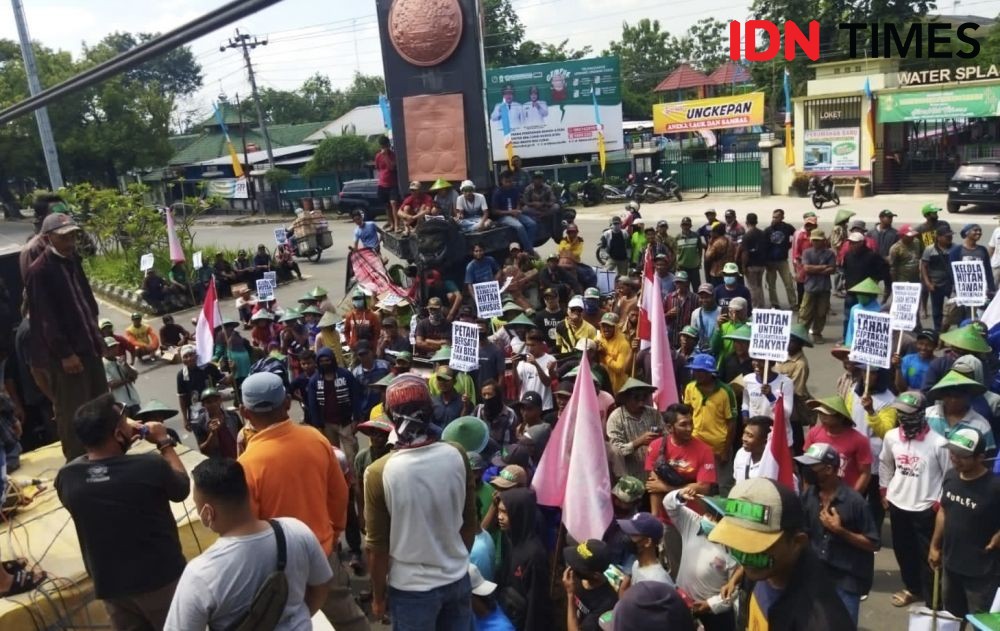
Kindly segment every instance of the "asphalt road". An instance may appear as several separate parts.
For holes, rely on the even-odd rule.
[[[691,215],[696,227],[705,221],[702,214],[706,208],[715,208],[721,216],[724,209],[735,208],[741,221],[747,212],[757,212],[762,225],[768,223],[772,208],[785,208],[788,223],[800,225],[802,213],[812,209],[808,199],[727,197],[682,202],[662,202],[642,208],[643,220],[654,223],[660,219],[668,219],[672,233],[679,231],[679,219]],[[347,247],[350,243],[353,225],[345,218],[330,221],[334,244],[333,249],[325,252],[319,263],[299,262],[306,280],[283,286],[277,291],[279,304],[291,304],[308,289],[316,285],[326,286],[334,299],[343,297]],[[880,631],[906,628],[907,615],[889,604],[890,595],[901,587],[886,522],[883,532],[883,548],[876,556],[876,575],[872,595],[862,604],[861,628]],[[842,207],[854,209],[860,218],[872,223],[881,209],[888,208],[899,214],[895,225],[920,222],[919,208],[928,201],[943,206],[944,196],[921,196],[896,195],[858,200],[845,199]],[[258,243],[273,244],[273,223],[238,226],[200,224],[196,231],[196,242],[203,245],[217,244],[232,248],[254,248]],[[175,386],[176,366],[155,364],[141,366],[138,387],[144,402],[155,398],[172,405],[176,403]],[[839,362],[833,360],[829,352],[831,343],[807,350],[811,368],[810,389],[814,396],[826,396],[833,393],[833,386],[841,371]],[[619,210],[618,205],[581,209],[577,221],[586,244],[585,261],[595,263],[593,251],[600,233],[608,224],[610,216]],[[0,222],[0,246],[10,243],[23,243],[31,225],[26,222]],[[986,239],[996,223],[989,212],[943,215],[955,228],[972,221],[982,223]],[[823,334],[829,340],[838,340],[843,320],[843,302],[835,297],[833,308],[836,314],[831,317]],[[102,317],[109,317],[119,330],[128,324],[128,313],[117,306],[101,303]],[[821,228],[829,232],[836,209],[829,207],[819,210]],[[175,316],[178,322],[187,326],[198,311],[193,309]],[[235,308],[231,300],[222,305],[224,315],[235,316]],[[186,442],[194,447],[193,437],[186,435],[177,420],[174,425]],[[551,242],[539,249],[543,255],[555,249]],[[786,294],[779,286],[779,297]]]

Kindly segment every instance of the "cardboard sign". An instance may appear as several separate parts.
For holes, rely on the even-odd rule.
[[[960,306],[967,306],[976,307],[985,305],[987,301],[987,288],[984,265],[979,261],[953,261],[952,265],[955,284],[956,304]]]
[[[259,301],[266,301],[274,299],[274,289],[271,283],[268,279],[260,279],[256,281],[257,297]]]
[[[203,253],[200,251],[198,251],[193,254],[192,260],[193,268],[197,270],[203,268]]]
[[[849,356],[850,360],[859,364],[888,369],[891,364],[892,342],[892,317],[887,314],[856,310],[854,314],[854,336],[852,340]]]
[[[617,279],[617,272],[598,267],[593,267],[597,278],[597,288],[602,296],[614,293]]]
[[[272,289],[272,293],[276,290],[278,282],[277,281],[277,276],[276,272],[272,271],[268,271],[263,274],[263,279],[267,280],[270,282]]]
[[[469,372],[479,368],[479,328],[477,323],[452,322],[452,344],[449,365],[452,369],[463,372]]]
[[[141,256],[140,261],[140,272],[146,272],[154,267],[155,258],[153,253],[148,253]]]
[[[922,285],[918,283],[894,282],[892,286],[892,302],[890,308],[890,315],[892,319],[892,330],[908,331],[913,330],[917,325]]]
[[[752,313],[752,329],[749,350],[749,356],[754,359],[781,362],[788,360],[788,343],[791,335],[792,311],[769,309],[755,309]]]
[[[477,308],[477,317],[484,318],[494,317],[502,315],[502,304],[499,284],[495,281],[473,284],[474,296]]]
[[[287,234],[285,228],[274,228],[274,238],[277,245],[282,245],[286,242]]]

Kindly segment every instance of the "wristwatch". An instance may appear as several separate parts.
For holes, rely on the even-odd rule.
[[[156,447],[160,452],[167,447],[175,447],[177,444],[177,440],[172,437],[168,437],[156,443]]]

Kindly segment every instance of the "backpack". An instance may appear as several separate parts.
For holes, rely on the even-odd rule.
[[[258,589],[246,613],[227,627],[225,631],[273,631],[279,623],[288,599],[288,580],[284,571],[287,560],[287,550],[285,537],[279,522],[275,520],[268,520],[274,532],[278,550],[277,567],[275,571],[270,573]]]

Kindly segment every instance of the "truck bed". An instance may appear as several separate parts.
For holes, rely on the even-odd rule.
[[[471,259],[473,249],[476,244],[481,245],[487,254],[501,261],[505,259],[509,251],[509,243],[516,241],[516,234],[513,228],[506,226],[498,226],[481,232],[463,233],[467,258]],[[399,233],[392,233],[380,230],[384,248],[399,258],[414,264],[417,260],[417,247],[416,240],[413,235],[405,236]]]

